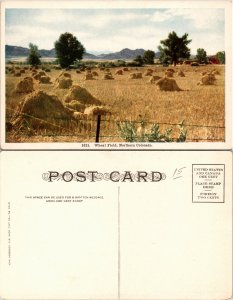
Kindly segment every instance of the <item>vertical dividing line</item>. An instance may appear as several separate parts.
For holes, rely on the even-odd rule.
[[[120,188],[118,185],[118,300],[120,299],[120,274],[121,274],[120,270],[121,266],[120,261]]]

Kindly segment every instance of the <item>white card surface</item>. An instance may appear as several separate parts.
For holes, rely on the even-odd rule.
[[[231,297],[232,283],[232,156],[231,152],[160,151],[124,152],[79,152],[19,151],[1,153],[1,209],[0,296],[4,299],[133,299],[226,299]]]

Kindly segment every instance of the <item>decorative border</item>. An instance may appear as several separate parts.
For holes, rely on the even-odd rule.
[[[192,164],[192,203],[225,203],[225,164]],[[194,174],[193,170],[194,166],[213,166],[211,165],[218,166],[223,166],[223,194],[222,201],[194,201],[194,193],[193,195],[194,187]]]

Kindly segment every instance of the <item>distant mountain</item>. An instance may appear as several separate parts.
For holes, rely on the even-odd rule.
[[[122,60],[126,59],[130,60],[134,59],[139,55],[143,56],[143,55],[145,51],[144,49],[137,49],[133,50],[126,48],[118,52],[116,52],[105,54],[100,54],[96,55],[88,53],[85,53],[83,58],[86,59],[100,59],[105,60],[103,59],[110,60]],[[6,58],[15,57],[24,57],[28,56],[29,52],[29,49],[27,48],[16,46],[6,45],[5,48]],[[43,57],[49,57],[53,58],[56,57],[55,49],[48,50],[42,49],[38,51],[42,58]],[[159,58],[159,52],[157,52],[155,56],[155,58]]]
[[[19,56],[23,57],[28,55],[29,51],[29,50],[30,49],[26,48],[15,46],[6,45],[5,48],[6,57],[14,57]]]
[[[52,58],[56,57],[55,49],[47,50],[41,49],[43,50],[39,50],[39,52],[42,58],[43,57],[54,57]]]
[[[144,49],[139,49],[133,50],[126,48],[118,52],[106,54],[102,54],[98,55],[99,58],[104,59],[112,60],[113,59],[133,59],[137,57],[135,56],[141,55],[142,57],[145,51]]]
[[[85,59],[86,59],[90,60],[95,59],[93,60],[98,59],[98,56],[97,56],[93,54],[88,53],[86,52],[83,57]]]
[[[29,49],[27,48],[17,46],[13,46],[7,45],[6,44],[5,49],[6,56],[7,58],[12,57],[24,57],[28,56],[29,52]],[[39,54],[43,57],[55,57],[55,49],[47,50],[41,49],[40,51],[39,49]]]

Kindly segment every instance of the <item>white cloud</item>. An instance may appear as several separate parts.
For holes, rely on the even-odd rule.
[[[45,11],[39,12],[34,18],[34,22],[40,23],[43,24],[59,24],[59,22],[67,22],[68,19],[70,23],[71,22],[74,21],[73,18],[72,14],[68,11],[70,10],[58,10],[48,9]]]
[[[154,22],[163,22],[168,20],[172,18],[172,15],[167,11],[161,12],[157,11],[159,12],[155,12],[152,16],[150,20]]]
[[[146,20],[150,16],[147,14],[141,14],[140,12],[136,13],[131,13],[129,12],[120,14],[119,12],[114,12],[113,10],[110,14],[108,11],[106,12],[95,14],[90,14],[88,15],[84,12],[83,15],[79,9],[77,16],[75,11],[67,10],[66,11],[62,10],[48,10],[42,12],[35,17],[35,22],[43,24],[53,24],[59,27],[61,24],[68,23],[73,27],[76,23],[80,26],[86,26],[95,28],[99,28],[107,26],[115,22],[126,23],[136,21]]]
[[[169,33],[164,29],[162,30],[159,28],[148,27],[144,25],[144,26],[126,28],[118,31],[119,32],[114,32],[108,36],[102,36],[100,35],[86,41],[85,45],[88,50],[93,51],[100,51],[104,48],[105,50],[114,51],[118,51],[124,48],[129,48],[134,49],[139,48],[150,49],[156,52],[160,40],[165,38]]]
[[[74,30],[70,30],[69,25],[66,27],[64,26],[62,31],[60,28],[54,28],[46,26],[40,25],[39,24],[32,26],[21,25],[17,26],[15,25],[7,27],[6,34],[6,44],[18,46],[28,47],[28,45],[31,41],[34,44],[38,45],[39,49],[51,49],[54,47],[54,43],[59,37],[62,32],[66,32],[70,32],[76,36],[77,36],[81,43],[84,40],[92,39],[96,35],[90,31]],[[40,34],[34,34],[38,32]]]
[[[118,32],[118,35],[127,37],[129,43],[133,39],[137,44],[136,48],[143,48],[150,49],[156,51],[159,44],[162,39],[166,38],[168,34],[168,30],[165,28],[150,26],[143,25],[143,26],[134,27],[130,27],[122,30]]]
[[[7,28],[6,35],[6,44],[22,46],[27,47],[30,42],[39,46],[39,48],[44,48],[45,46],[49,46],[49,48],[48,49],[53,47],[52,42],[51,44],[51,37],[55,34],[54,30],[48,28],[46,29],[42,26],[34,26],[30,27],[30,26],[23,25],[15,26],[15,25]],[[50,41],[48,45],[47,41],[50,40]],[[43,39],[41,39],[41,36],[43,36]],[[35,33],[40,33],[38,34]]]
[[[87,41],[86,46],[87,50],[92,51],[99,51],[103,50],[103,48],[107,51],[111,52],[114,51],[119,51],[123,49],[124,48],[128,48],[133,49],[140,48],[151,49],[151,45],[155,44],[153,38],[140,38],[140,42],[139,44],[138,39],[131,39],[126,35],[116,35],[107,39],[104,37],[93,39]]]
[[[217,53],[217,52],[225,49],[224,40],[225,40],[223,35],[219,34],[213,33],[207,35],[203,32],[204,33],[193,34],[192,39],[193,37],[191,45],[192,53],[195,54],[198,48],[204,48],[207,52],[208,55],[213,55]]]
[[[219,22],[223,20],[223,14],[218,9],[202,9],[202,11],[195,9],[173,9],[150,11],[124,11],[104,10],[94,11],[66,10],[56,10],[39,11],[33,12],[32,17],[28,19],[22,18],[21,23],[17,20],[6,25],[6,43],[11,45],[28,46],[29,42],[37,44],[39,48],[50,49],[54,47],[54,41],[57,40],[60,34],[67,31],[75,35],[88,51],[101,51],[103,50],[116,51],[126,47],[134,49],[139,48],[151,49],[157,52],[157,47],[161,39],[166,38],[169,32],[173,30],[177,32],[178,35],[182,34],[187,30],[192,41],[190,45],[192,53],[196,53],[196,49],[200,47],[205,48],[208,53],[215,51],[216,47],[224,50],[224,32],[221,26],[219,28]]]
[[[203,8],[200,12],[200,9],[199,9],[174,8],[176,9],[168,9],[164,11],[159,11],[155,12],[152,16],[151,21],[160,23],[167,21],[171,21],[175,20],[175,18],[179,17],[181,21],[190,22],[193,27],[193,28],[206,30],[206,29],[210,29],[215,28],[218,23],[222,21],[224,21],[224,17],[223,13],[220,12],[219,9],[207,9]]]
[[[167,10],[167,14],[171,16],[171,18],[174,17],[182,17],[186,20],[192,21],[195,28],[200,29],[207,30],[205,29],[216,27],[217,23],[224,20],[224,16],[220,13],[219,9],[190,9],[178,8],[176,9],[171,9]]]

